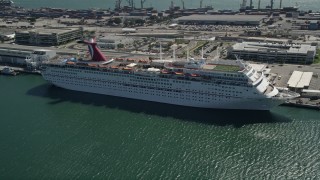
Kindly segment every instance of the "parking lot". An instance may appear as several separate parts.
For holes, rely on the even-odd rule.
[[[282,87],[287,87],[287,82],[288,82],[291,75],[292,75],[293,71],[313,72],[313,76],[311,80],[310,85],[308,89],[316,90],[320,90],[320,77],[319,79],[320,71],[320,65],[296,65],[286,64],[282,65],[276,64],[271,64],[267,67],[271,69],[270,73],[277,77],[274,79],[275,86]]]

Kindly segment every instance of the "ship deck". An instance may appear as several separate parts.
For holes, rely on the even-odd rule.
[[[235,73],[240,72],[244,70],[236,61],[232,60],[222,60],[208,61],[200,68],[186,68],[184,65],[188,63],[188,61],[178,61],[174,62],[170,61],[166,62],[161,62],[144,59],[120,58],[116,58],[112,61],[94,61],[83,59],[79,59],[67,57],[63,57],[59,56],[61,57],[56,57],[52,59],[46,63],[53,64],[61,65],[63,64],[75,66],[84,66],[96,68],[102,68],[122,70],[129,71],[142,71],[147,70],[150,68],[155,68],[160,71],[164,70],[168,70],[173,73],[176,72],[181,73],[185,70],[189,70],[197,72],[201,71],[204,72],[215,72],[213,71],[222,72]]]

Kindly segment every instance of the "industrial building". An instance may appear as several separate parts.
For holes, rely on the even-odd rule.
[[[38,29],[26,31],[16,31],[15,42],[18,44],[30,45],[51,46],[55,46],[67,43],[73,40],[77,39],[82,38],[83,34],[83,29],[81,28],[40,28],[42,29]]]
[[[267,16],[261,15],[192,15],[188,16],[180,17],[174,20],[179,24],[193,24],[204,25],[208,24],[215,25],[238,25],[243,26],[241,25],[248,26],[256,26],[260,25],[260,22]]]
[[[313,46],[305,44],[296,44],[276,43],[272,43],[250,42],[244,42],[240,43],[233,45],[229,52],[229,56],[237,55],[239,58],[247,60],[267,62],[270,63],[274,62],[283,63],[307,64],[313,63],[316,53],[316,46]]]
[[[105,36],[107,37],[99,38],[97,41],[98,46],[103,49],[118,49],[118,44],[122,44],[124,46],[128,46],[128,45],[133,43],[134,39],[129,37],[123,36]]]

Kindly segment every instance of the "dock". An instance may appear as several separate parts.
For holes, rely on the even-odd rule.
[[[320,110],[320,99],[317,99],[313,100],[310,98],[299,98],[297,99],[288,101],[281,105],[283,106],[296,107],[310,109]]]
[[[4,67],[8,67],[12,69],[16,72],[30,74],[34,74],[39,75],[42,73],[38,70],[32,71],[25,68],[19,67],[10,66],[6,66],[0,65],[0,72]]]

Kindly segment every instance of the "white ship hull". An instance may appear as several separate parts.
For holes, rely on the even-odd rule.
[[[260,95],[252,96],[257,92],[251,87],[243,87],[214,84],[205,84],[201,82],[169,79],[165,79],[157,77],[136,76],[136,75],[113,73],[109,73],[97,71],[87,71],[75,69],[47,67],[42,73],[45,80],[59,87],[71,90],[93,93],[142,100],[185,106],[203,108],[232,109],[261,110],[269,110],[273,107],[281,104],[285,101],[277,98],[270,98]],[[147,82],[140,82],[145,80]]]

